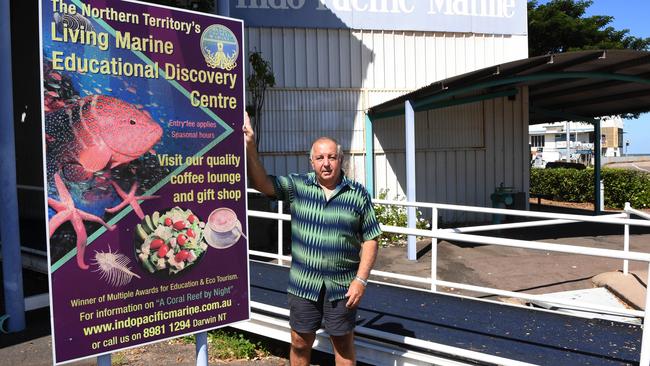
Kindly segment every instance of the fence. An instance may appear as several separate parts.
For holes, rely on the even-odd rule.
[[[541,301],[569,308],[643,319],[644,324],[648,311],[622,309],[582,302],[561,300],[543,295],[537,295],[446,281],[437,279],[437,240],[446,240],[522,248],[618,259],[623,261],[624,271],[627,275],[629,261],[640,261],[648,264],[650,275],[650,254],[630,251],[629,244],[629,226],[650,227],[650,215],[626,206],[624,213],[602,216],[587,216],[465,206],[401,201],[373,200],[375,204],[404,206],[431,210],[433,220],[431,230],[424,230],[382,225],[382,230],[393,233],[432,238],[431,272],[423,277],[373,270],[371,274],[374,278],[378,276],[427,285],[430,292],[437,292],[439,287],[446,287],[493,295],[504,296],[532,301]],[[475,361],[506,365],[522,365],[526,363],[473,351],[357,326],[356,333],[369,337],[357,341],[359,359],[377,359],[384,363],[391,359],[396,363],[421,364],[443,364],[445,360],[435,355],[396,347],[397,344],[453,355]],[[623,250],[604,249],[475,235],[471,234],[475,232],[578,223],[577,222],[623,225]],[[282,320],[287,314],[287,310],[252,301],[250,306],[261,313],[253,313],[251,321],[235,324],[237,328],[288,341],[288,322]],[[436,219],[440,210],[451,210],[484,214],[516,216],[533,218],[533,221],[444,229],[439,228]],[[249,216],[278,221],[277,250],[273,253],[251,250],[250,255],[276,260],[280,266],[291,261],[291,257],[283,254],[283,222],[292,220],[289,214],[283,214],[284,204],[280,201],[276,212],[249,210]],[[650,327],[642,327],[641,365],[650,363]],[[207,364],[207,333],[200,333],[197,337],[197,365]],[[47,305],[47,296],[40,295],[34,298],[25,299],[29,310]],[[325,334],[319,331],[315,347],[326,350],[330,347]],[[110,365],[110,355],[98,357],[98,365]],[[633,214],[648,220],[630,219]],[[646,292],[645,305],[650,299]]]
[[[548,296],[507,291],[487,287],[437,280],[437,240],[443,240],[494,245],[616,259],[623,260],[624,274],[628,274],[628,261],[645,262],[648,266],[650,277],[650,254],[630,251],[629,244],[629,226],[650,227],[650,215],[632,208],[627,205],[623,213],[600,216],[593,216],[524,211],[443,204],[380,200],[372,200],[376,204],[405,206],[431,210],[433,220],[431,230],[424,230],[382,225],[382,230],[386,232],[432,238],[431,259],[431,272],[426,276],[416,276],[373,270],[371,274],[374,278],[378,276],[429,285],[429,291],[437,292],[439,286],[464,290],[486,294],[511,297],[531,301],[540,301],[572,309],[639,318],[645,323],[647,311],[617,308],[579,301],[563,300]],[[482,231],[515,229],[577,223],[586,222],[619,225],[623,226],[623,237],[622,250],[604,249],[485,236],[469,234]],[[471,351],[394,335],[387,333],[361,327],[356,327],[357,334],[364,334],[437,352],[449,353],[465,358],[477,361],[507,365],[522,365],[519,361],[505,359]],[[526,217],[535,219],[530,221],[503,224],[441,229],[436,220],[440,210],[450,210],[486,214]],[[274,220],[278,220],[278,251],[274,253],[251,250],[250,255],[276,260],[281,265],[292,259],[282,254],[282,221],[290,221],[290,215],[284,214],[282,204],[276,213],[249,210],[249,216]],[[641,365],[650,363],[650,327],[642,327]],[[402,356],[424,363],[434,363],[430,355],[404,352]],[[263,304],[253,303],[252,307],[267,313],[275,313],[284,317],[286,310],[269,308]],[[371,354],[378,351],[382,346],[373,345]],[[630,219],[633,214],[649,220]],[[650,296],[646,290],[645,304],[649,304]],[[244,330],[255,331],[256,327],[244,326]],[[259,327],[264,322],[259,319],[253,319]],[[383,349],[386,354],[393,352],[389,349]],[[278,325],[277,320],[274,324],[276,332]],[[362,348],[365,344],[358,344],[357,348]]]

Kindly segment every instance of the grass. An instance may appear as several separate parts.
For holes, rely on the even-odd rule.
[[[248,360],[266,357],[272,355],[261,342],[255,342],[250,340],[243,334],[234,331],[221,329],[208,332],[208,354],[211,359],[228,360]],[[187,343],[195,344],[196,341],[194,336],[186,336],[179,339],[181,341]]]
[[[120,352],[116,352],[118,353],[113,353],[111,359],[111,365],[114,366],[121,366],[128,365],[128,360],[124,353]]]
[[[208,333],[208,343],[210,354],[216,356],[216,358],[224,360],[237,359],[243,359],[247,360],[269,356],[270,352],[259,342],[255,343],[248,339],[240,333],[219,329]]]

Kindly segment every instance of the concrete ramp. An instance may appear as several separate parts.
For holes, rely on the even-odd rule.
[[[398,352],[416,352],[420,355],[440,358],[456,364],[475,364],[458,356],[456,351],[467,351],[473,355],[486,356],[482,363],[502,364],[499,359],[515,360],[523,364],[562,365],[625,365],[638,363],[641,343],[641,329],[640,325],[600,319],[591,319],[560,314],[543,310],[530,309],[443,294],[436,294],[395,286],[370,283],[358,313],[358,342],[374,341],[382,343],[383,348],[393,343]],[[288,279],[288,268],[251,261],[251,300],[286,310],[286,287]],[[363,362],[375,362],[366,360],[360,355],[359,360]],[[382,335],[391,335],[387,340],[382,340]],[[413,364],[408,361],[394,364]],[[446,364],[440,361],[433,364]],[[419,346],[414,340],[422,342]]]
[[[608,272],[595,276],[592,280],[596,286],[607,288],[610,291],[632,308],[639,310],[645,310],[645,300],[647,288],[647,281],[648,275],[647,271],[635,271],[625,274],[619,270],[612,272]]]

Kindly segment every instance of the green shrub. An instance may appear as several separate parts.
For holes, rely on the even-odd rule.
[[[553,196],[555,200],[571,202],[594,202],[594,169],[578,170],[577,169],[531,169],[530,194],[540,194]],[[605,187],[605,206],[620,209],[624,207],[625,202],[629,202],[633,208],[645,208],[650,207],[650,173],[621,169],[606,169],[602,170],[601,177]]]
[[[633,208],[646,208],[650,207],[650,173],[624,169],[604,169],[602,173],[602,178],[605,185],[605,201],[608,207],[623,208],[625,202],[629,202]]]
[[[536,194],[540,194],[553,196],[557,200],[572,202],[586,202],[593,201],[593,169],[578,170],[574,169],[556,168],[558,169],[531,169],[530,192]]]
[[[384,205],[376,204],[374,207],[375,213],[378,220],[381,224],[393,226],[407,227],[407,211],[406,207],[398,205]],[[381,247],[394,246],[401,246],[405,245],[406,235],[383,232],[379,239],[379,243]],[[421,229],[430,229],[430,223],[422,217],[422,213],[420,210],[416,210],[416,228]],[[389,189],[380,190],[379,199],[386,200],[388,195]],[[405,197],[398,195],[391,200],[397,201],[401,201],[405,200]]]

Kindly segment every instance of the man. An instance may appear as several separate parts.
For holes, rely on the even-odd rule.
[[[248,175],[251,186],[269,197],[290,202],[292,219],[292,261],[288,289],[288,299],[290,311],[291,339],[290,359],[293,366],[309,364],[316,331],[323,325],[329,335],[334,349],[336,365],[354,365],[356,361],[353,332],[357,308],[364,294],[369,275],[376,258],[378,244],[376,239],[381,233],[368,193],[362,185],[345,177],[341,168],[343,157],[340,145],[333,139],[325,137],[318,138],[311,147],[310,160],[314,172],[278,177],[268,176],[259,158],[250,121],[246,114],[243,128],[246,142]]]

